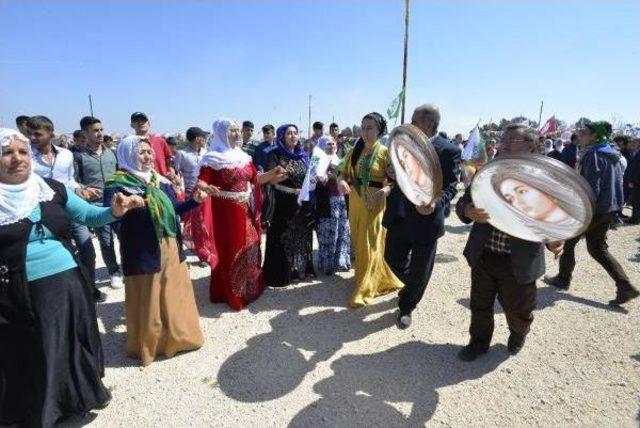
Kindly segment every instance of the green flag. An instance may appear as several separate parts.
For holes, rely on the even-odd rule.
[[[401,107],[404,102],[405,92],[404,88],[393,101],[391,105],[387,110],[387,115],[389,119],[397,118],[399,115]]]

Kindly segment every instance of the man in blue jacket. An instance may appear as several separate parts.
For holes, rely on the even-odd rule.
[[[614,221],[616,212],[621,211],[624,203],[623,188],[623,169],[620,160],[621,155],[608,142],[613,128],[606,121],[588,123],[579,133],[579,144],[585,151],[580,164],[580,173],[590,184],[596,197],[596,205],[595,214],[591,224],[584,235],[586,239],[588,252],[607,272],[614,281],[617,289],[616,297],[608,303],[615,306],[621,305],[639,296],[640,292],[632,286],[626,274],[621,266],[608,250],[607,233]],[[582,236],[566,241],[564,252],[560,258],[559,274],[554,277],[545,277],[545,282],[556,287],[567,290],[570,285],[573,270],[575,266],[575,247]]]

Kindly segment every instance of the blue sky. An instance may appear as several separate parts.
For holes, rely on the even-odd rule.
[[[256,124],[293,122],[307,128],[308,95],[312,94],[312,119],[352,126],[368,111],[385,111],[401,88],[404,0],[282,1],[129,1],[43,2],[2,0],[0,4],[0,122],[11,127],[17,114],[46,114],[62,132],[75,130],[82,115],[88,114],[88,93],[93,96],[95,114],[110,132],[127,132],[130,112],[144,110],[150,117],[155,132],[177,132],[195,124],[208,129],[213,119],[221,116],[253,120]],[[407,110],[429,101],[441,106],[442,128],[450,133],[469,130],[476,122],[522,114],[537,119],[541,99],[545,102],[543,120],[552,114],[571,122],[582,116],[640,123],[640,1],[412,1],[408,79]]]

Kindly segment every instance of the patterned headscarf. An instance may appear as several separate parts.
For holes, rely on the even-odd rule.
[[[171,237],[177,237],[177,226],[175,209],[170,199],[159,186],[161,181],[168,182],[153,170],[146,172],[141,170],[138,161],[140,145],[144,138],[137,136],[130,136],[121,140],[117,148],[118,165],[123,171],[118,171],[109,178],[105,184],[107,188],[119,187],[124,188],[144,188],[146,205],[155,228],[158,241],[166,236]]]
[[[297,142],[292,152],[286,145],[285,140],[285,136],[287,131],[289,127],[294,127],[298,132],[298,127],[293,124],[285,124],[278,127],[276,134],[277,138],[277,145],[273,150],[278,152],[282,154],[289,159],[294,160],[303,160],[304,164],[308,166],[309,158],[308,153],[303,150],[300,141]]]

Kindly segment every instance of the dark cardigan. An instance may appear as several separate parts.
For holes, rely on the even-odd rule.
[[[119,238],[122,269],[125,276],[151,274],[158,273],[161,269],[159,240],[156,233],[154,225],[147,207],[143,207],[128,211],[120,221],[121,225]],[[185,257],[182,247],[181,227],[179,223],[180,215],[200,205],[192,199],[182,203],[177,201],[171,185],[164,183],[160,183],[160,187],[172,202],[176,212],[177,234],[176,238],[178,247],[180,263],[184,261]],[[104,206],[109,206],[114,195],[118,192],[128,195],[138,195],[144,197],[145,193],[143,188],[106,188],[104,192]]]

